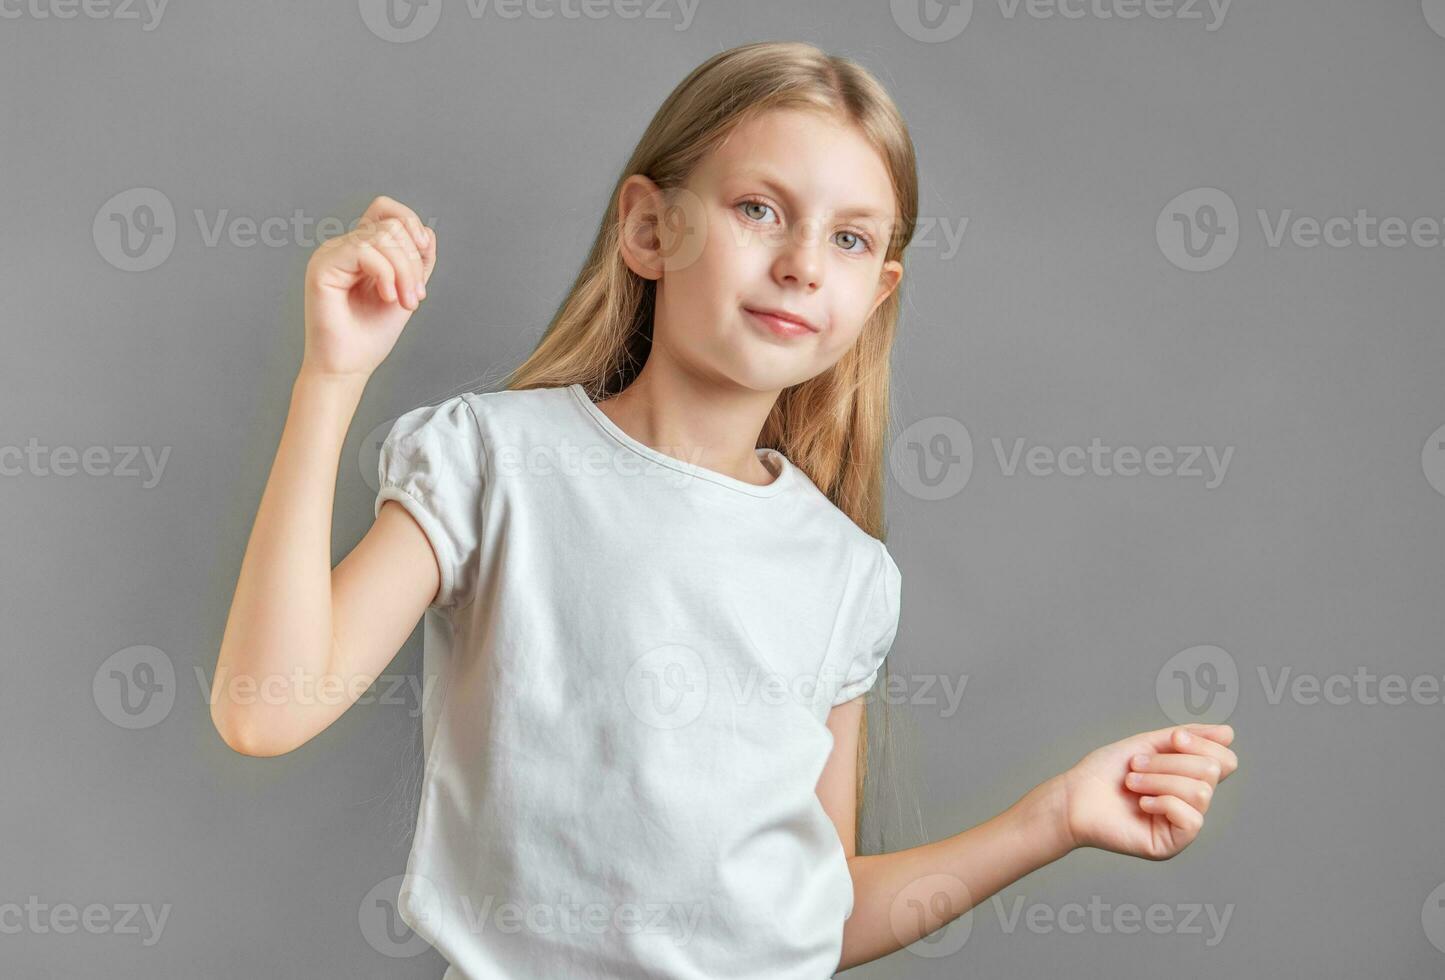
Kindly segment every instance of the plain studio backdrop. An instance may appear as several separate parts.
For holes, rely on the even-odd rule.
[[[618,170],[664,95],[708,55],[756,39],[804,39],[870,67],[899,102],[919,151],[921,225],[906,257],[888,494],[889,547],[904,572],[903,621],[889,664],[900,754],[868,839],[893,851],[972,827],[1101,743],[1195,717],[1234,724],[1243,768],[1222,787],[1199,840],[1163,864],[1085,850],[1021,879],[940,935],[853,972],[864,978],[1438,976],[1445,970],[1445,858],[1440,847],[1445,493],[1445,249],[1441,249],[1445,4],[1431,0],[1043,1],[729,0],[407,4],[94,4],[9,0],[0,7],[0,238],[6,366],[0,392],[7,805],[0,808],[0,956],[7,978],[438,977],[440,957],[408,940],[392,908],[410,837],[420,726],[421,627],[368,696],[303,749],[266,761],[231,753],[210,725],[207,697],[228,605],[302,352],[301,276],[314,245],[384,192],[411,206],[439,232],[439,263],[425,304],[367,388],[337,474],[334,561],[372,522],[377,440],[401,411],[496,382],[532,348],[584,257]]]

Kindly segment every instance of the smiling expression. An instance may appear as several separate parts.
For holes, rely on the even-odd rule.
[[[814,112],[790,109],[769,111],[740,125],[701,162],[676,196],[676,206],[655,215],[657,243],[648,270],[657,281],[653,342],[700,371],[723,374],[735,383],[758,390],[778,390],[812,378],[831,367],[849,349],[876,308],[895,289],[902,274],[901,263],[884,259],[896,218],[893,188],[884,161],[858,129]],[[624,210],[655,184],[635,174],[624,188]]]

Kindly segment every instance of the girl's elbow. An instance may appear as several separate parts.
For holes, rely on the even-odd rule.
[[[278,736],[275,726],[263,723],[242,713],[218,711],[213,705],[211,715],[213,725],[227,747],[239,754],[259,758],[269,758],[289,753],[304,743]]]

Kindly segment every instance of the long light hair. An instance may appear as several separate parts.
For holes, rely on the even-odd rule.
[[[880,154],[890,176],[897,216],[883,259],[900,261],[916,227],[918,195],[915,150],[901,114],[878,80],[858,64],[801,42],[758,42],[722,51],[695,68],[661,104],[619,175],[587,259],[533,352],[502,383],[507,390],[582,384],[595,401],[623,391],[638,374],[650,351],[656,283],[632,272],[620,253],[619,192],[628,175],[643,174],[666,194],[682,186],[699,162],[740,124],[772,109],[802,109],[820,112],[859,129]],[[843,512],[868,534],[884,539],[884,453],[889,420],[890,356],[900,311],[900,290],[894,290],[869,318],[852,348],[827,371],[781,392],[759,436],[759,445],[782,451]],[[855,850],[862,854],[862,822],[869,753],[869,716],[877,702],[869,697],[860,731],[856,797]],[[882,729],[888,731],[885,701]]]

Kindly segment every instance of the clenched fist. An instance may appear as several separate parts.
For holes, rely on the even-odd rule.
[[[1193,723],[1141,733],[1092,751],[1069,770],[1057,777],[1064,802],[1060,819],[1065,837],[1076,847],[1086,846],[1153,860],[1170,859],[1191,843],[1201,830],[1217,786],[1240,766],[1238,756],[1230,747],[1235,735],[1232,725]]]
[[[302,369],[315,375],[368,377],[391,351],[404,327],[423,299],[436,261],[436,236],[409,207],[382,195],[369,206],[354,230],[323,242],[309,259],[305,282],[305,347]]]

